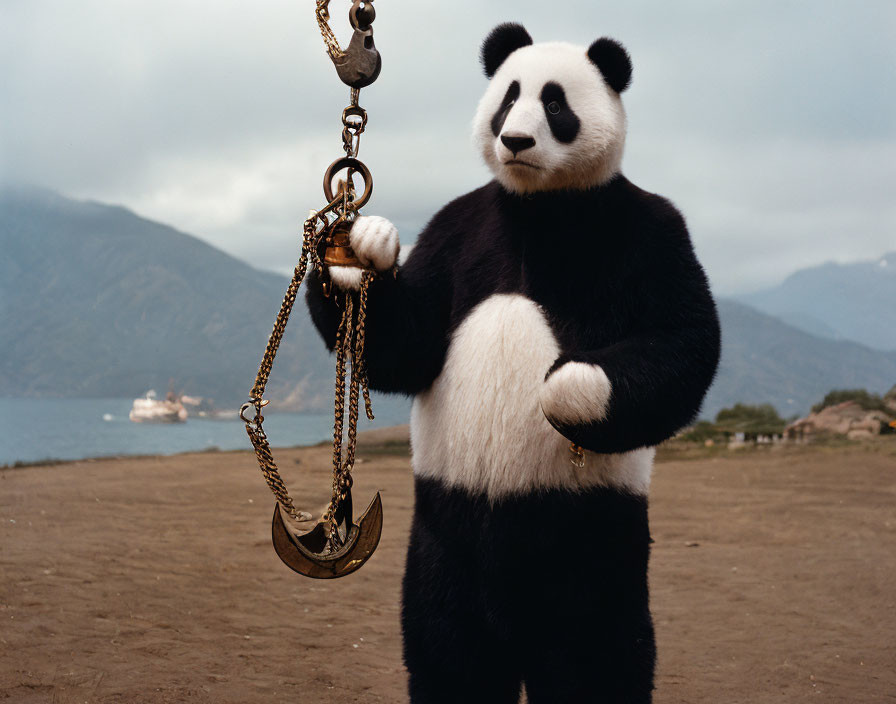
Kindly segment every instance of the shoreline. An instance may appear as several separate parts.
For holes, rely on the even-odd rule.
[[[213,447],[204,449],[188,450],[169,453],[148,453],[103,455],[72,459],[61,459],[47,458],[31,461],[16,461],[12,463],[0,464],[0,471],[59,466],[80,463],[98,463],[102,462],[164,458],[173,458],[188,455],[223,455],[253,451],[250,441],[246,438],[246,448],[224,449]],[[409,444],[409,426],[406,424],[358,431],[358,446],[365,444],[390,444],[400,442],[406,437]],[[324,446],[332,447],[332,440],[323,440],[318,443],[276,446],[272,448],[274,451],[306,449]]]
[[[752,453],[795,454],[836,451],[842,449],[861,449],[866,451],[892,453],[896,458],[896,435],[857,440],[835,437],[809,443],[785,442],[777,445],[747,444],[732,448],[722,445],[706,447],[693,443],[667,441],[657,447],[656,465],[674,461],[710,459],[741,456]],[[246,448],[222,449],[216,447],[167,453],[150,453],[103,455],[72,459],[60,459],[48,458],[32,461],[17,461],[11,464],[0,464],[0,471],[63,466],[78,463],[98,463],[135,460],[148,460],[196,455],[230,455],[253,451],[247,437]],[[358,448],[384,445],[393,446],[397,449],[410,443],[409,424],[358,431]],[[274,451],[298,450],[332,446],[332,440],[327,439],[316,443],[275,446]]]

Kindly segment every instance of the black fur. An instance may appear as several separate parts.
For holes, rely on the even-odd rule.
[[[520,24],[514,23],[505,23],[495,27],[485,39],[481,49],[481,60],[484,71],[488,78],[492,77],[510,54],[519,49],[534,43],[527,30]]]
[[[565,92],[562,86],[554,82],[547,82],[542,90],[541,98],[549,126],[555,139],[562,143],[568,144],[573,142],[579,133],[580,122],[577,116],[567,103]]]
[[[561,702],[647,703],[651,698],[655,657],[654,633],[648,606],[647,571],[650,542],[646,499],[607,489],[595,489],[578,493],[555,490],[503,500],[495,504],[457,489],[446,489],[437,481],[417,478],[415,511],[403,588],[404,652],[412,703],[516,703],[524,680],[530,704]]]
[[[588,450],[615,453],[658,444],[694,419],[714,375],[720,352],[719,322],[705,275],[696,258],[682,216],[665,198],[641,190],[620,174],[604,186],[581,192],[558,192],[516,197],[493,182],[450,203],[429,223],[397,277],[379,276],[370,287],[367,322],[367,356],[370,385],[377,390],[415,395],[428,388],[441,371],[451,334],[473,307],[495,293],[521,293],[541,305],[563,352],[554,367],[569,359],[600,364],[611,381],[613,391],[606,420],[588,425],[558,428],[562,433]],[[331,350],[334,345],[339,312],[332,300],[324,299],[312,274],[307,294],[312,316]]]
[[[630,57],[625,48],[618,42],[612,39],[604,37],[595,41],[588,50],[588,57],[599,69],[610,87],[618,93],[622,93],[630,86],[632,77],[632,65]]]
[[[498,137],[510,111],[513,105],[520,95],[521,87],[519,81],[513,81],[510,85],[498,109],[491,120],[491,128],[495,137]]]

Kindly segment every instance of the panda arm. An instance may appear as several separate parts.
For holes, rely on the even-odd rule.
[[[447,349],[447,333],[450,310],[451,290],[448,268],[451,258],[447,250],[451,240],[446,231],[446,224],[451,219],[441,212],[421,234],[407,261],[399,267],[396,277],[387,272],[376,277],[370,285],[365,332],[365,356],[370,387],[380,391],[413,395],[426,389],[439,374]],[[317,272],[311,272],[306,296],[312,318],[330,352],[334,349],[341,310],[336,304],[336,296],[324,297]]]
[[[673,231],[674,248],[657,248],[649,258],[656,263],[649,269],[657,274],[645,283],[651,290],[651,308],[640,317],[637,334],[600,349],[568,351],[555,361],[548,373],[541,394],[542,409],[553,426],[572,441],[586,449],[604,453],[622,452],[660,443],[693,420],[714,377],[720,354],[720,328],[715,306],[705,275],[695,256],[680,215]]]

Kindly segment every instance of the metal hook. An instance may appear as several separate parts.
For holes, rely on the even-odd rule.
[[[353,29],[353,35],[347,48],[343,51],[341,56],[331,56],[339,77],[345,84],[355,89],[366,87],[376,80],[381,70],[382,64],[381,56],[374,44],[372,24],[375,17],[375,13],[371,0],[355,0],[348,16]]]

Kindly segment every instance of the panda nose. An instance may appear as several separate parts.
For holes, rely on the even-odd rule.
[[[534,138],[527,136],[516,136],[502,135],[501,138],[502,143],[513,153],[515,158],[518,153],[535,146],[536,142]]]

